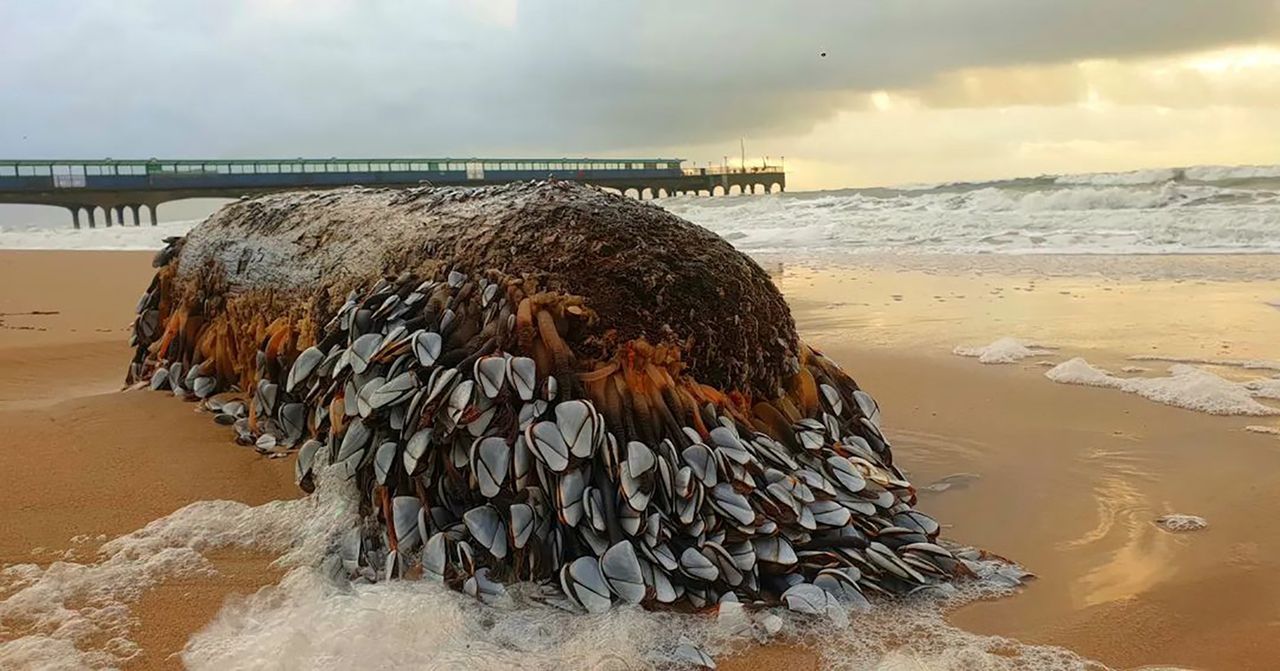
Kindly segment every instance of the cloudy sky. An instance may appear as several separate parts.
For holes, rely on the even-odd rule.
[[[749,159],[785,156],[792,188],[823,188],[1209,163],[1280,163],[1280,0],[914,0],[764,1],[488,0],[467,2],[347,0],[2,0],[0,18],[0,157],[510,156],[661,155],[718,163],[745,139]]]

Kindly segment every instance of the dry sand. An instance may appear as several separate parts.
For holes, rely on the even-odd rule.
[[[1116,392],[1050,383],[1032,358],[1011,366],[985,366],[947,354],[952,345],[1017,334],[1087,349],[1092,359],[1119,361],[1124,354],[1158,351],[1280,358],[1266,334],[1280,332],[1280,313],[1256,298],[1280,298],[1275,282],[1148,283],[1140,280],[1040,279],[1022,277],[855,269],[783,272],[778,281],[794,305],[801,332],[852,372],[880,401],[898,459],[919,486],[962,472],[977,475],[944,492],[922,494],[922,507],[947,524],[950,537],[1011,557],[1041,577],[1015,597],[971,605],[951,615],[952,622],[974,631],[1060,645],[1119,668],[1161,663],[1207,669],[1270,669],[1280,657],[1280,525],[1280,439],[1243,431],[1244,425],[1278,421],[1205,416]],[[231,443],[227,431],[193,408],[161,393],[117,391],[127,359],[126,328],[135,300],[150,278],[149,254],[122,252],[0,252],[0,423],[7,441],[0,453],[0,506],[8,522],[0,540],[0,564],[47,563],[77,535],[115,537],[198,499],[232,499],[254,504],[295,495],[290,460],[269,461]],[[212,556],[219,576],[169,582],[150,591],[135,608],[135,638],[145,649],[130,668],[172,668],[186,639],[211,619],[229,595],[249,593],[277,578],[262,555],[223,553]],[[721,668],[815,668],[817,657],[804,648],[775,646],[720,661]],[[1153,526],[1152,518],[1172,511],[1204,515],[1212,525],[1207,531],[1173,536]],[[1195,305],[1195,319],[1170,317],[1168,308]]]

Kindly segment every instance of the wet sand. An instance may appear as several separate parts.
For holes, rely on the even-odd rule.
[[[127,345],[128,314],[152,275],[149,252],[18,252],[0,251],[0,382],[0,421],[6,444],[0,451],[0,509],[6,512],[6,533],[0,535],[0,566],[24,563],[46,565],[70,549],[78,561],[90,560],[100,542],[127,533],[196,500],[225,499],[255,504],[298,495],[288,460],[267,460],[229,441],[225,428],[166,394],[119,391],[130,350]],[[250,593],[279,577],[268,565],[271,558],[224,552],[209,556],[220,575],[172,580],[152,589],[133,610],[139,621],[133,637],[144,649],[129,668],[175,668],[180,665],[170,655],[181,650],[187,638],[214,617],[228,595]]]
[[[1237,279],[1209,282],[1087,277],[1042,278],[1000,273],[928,273],[897,269],[844,268],[818,271],[784,269],[777,280],[794,306],[801,333],[846,367],[880,402],[897,457],[919,487],[956,473],[977,475],[946,491],[921,494],[922,507],[948,525],[947,536],[1013,558],[1041,577],[1015,597],[971,605],[951,614],[951,621],[966,629],[1066,647],[1117,668],[1164,664],[1207,669],[1266,669],[1280,656],[1280,524],[1273,512],[1280,501],[1280,438],[1242,430],[1248,424],[1280,425],[1276,418],[1215,417],[1161,405],[1121,392],[1056,384],[1045,379],[1035,357],[1009,366],[986,366],[948,354],[955,344],[983,344],[1001,335],[1015,335],[1062,345],[1055,362],[1080,353],[1105,364],[1142,352],[1280,359],[1267,334],[1280,333],[1280,312],[1261,301],[1280,299],[1280,283]],[[5,252],[0,252],[0,422],[8,439],[0,454],[0,505],[10,523],[0,538],[0,564],[47,563],[71,547],[81,560],[91,557],[97,542],[71,543],[73,536],[117,537],[198,499],[232,499],[252,504],[295,496],[291,460],[267,460],[230,442],[228,431],[167,394],[117,391],[128,356],[126,325],[137,297],[150,278],[149,254],[125,252]],[[228,552],[211,556],[219,575],[166,582],[136,603],[134,638],[145,650],[129,668],[173,668],[188,637],[212,619],[227,598],[252,592],[277,578],[266,556]],[[720,661],[720,668],[817,668],[812,650],[774,645]],[[1201,532],[1172,536],[1150,522],[1167,511],[1203,515],[1212,526]]]
[[[1014,597],[970,605],[952,614],[949,621],[967,630],[1065,647],[1116,668],[1168,665],[1208,669],[1273,669],[1280,658],[1280,521],[1272,513],[1280,503],[1280,439],[1246,431],[1248,425],[1280,426],[1277,418],[1223,417],[1167,406],[1113,390],[1056,384],[1044,378],[1042,360],[1060,362],[1078,354],[1115,370],[1137,363],[1159,376],[1169,364],[1125,360],[1135,354],[1280,360],[1280,311],[1269,305],[1280,293],[1276,280],[1173,280],[1148,277],[1158,259],[1136,259],[1137,274],[1115,262],[1110,272],[1086,277],[868,269],[783,271],[778,282],[792,303],[802,332],[849,370],[879,399],[900,462],[918,487],[959,472],[979,475],[965,485],[921,496],[921,507],[948,525],[949,537],[1013,558],[1040,578]],[[956,344],[985,344],[1005,334],[1061,346],[1057,352],[1009,365],[984,365],[947,354]],[[1203,532],[1173,535],[1154,526],[1154,518],[1174,511],[1207,517],[1211,526]],[[1219,257],[1214,266],[1227,273],[1235,264],[1280,278],[1280,258]],[[1165,260],[1169,265],[1205,263],[1202,258]],[[1241,372],[1216,368],[1225,377]]]

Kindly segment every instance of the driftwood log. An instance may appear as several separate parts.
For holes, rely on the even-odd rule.
[[[404,576],[443,580],[488,601],[513,580],[548,580],[573,606],[598,611],[614,601],[708,605],[731,593],[741,600],[823,611],[838,599],[866,602],[866,593],[898,594],[969,573],[965,562],[937,544],[938,523],[914,509],[915,491],[894,465],[875,402],[832,362],[800,342],[785,301],[762,269],[719,237],[654,206],[570,183],[546,182],[479,188],[353,189],[268,196],[230,204],[156,255],[157,276],[139,304],[128,381],[202,401],[246,443],[273,457],[297,452],[298,483],[310,491],[322,477],[346,477],[363,493],[365,521],[339,544],[348,573],[370,580]]]

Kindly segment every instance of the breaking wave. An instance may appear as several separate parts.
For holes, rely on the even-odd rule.
[[[787,260],[865,253],[1002,254],[1167,254],[1190,253],[1280,253],[1280,166],[1200,167],[1040,177],[977,183],[957,183],[898,189],[857,189],[764,196],[713,198],[684,196],[660,201],[663,206],[724,236],[748,254],[780,256]]]
[[[1059,176],[1055,178],[1056,183],[1064,184],[1119,185],[1138,185],[1171,182],[1240,182],[1254,180],[1272,180],[1280,178],[1280,166],[1272,165],[1232,166],[1205,165],[1180,168],[1164,168],[1118,172],[1091,173]]]
[[[1123,172],[1041,176],[995,181],[710,198],[685,196],[657,201],[664,208],[715,231],[748,254],[790,261],[810,261],[856,254],[1099,254],[1280,253],[1280,166],[1195,166]],[[24,226],[0,219],[0,249],[157,249],[165,236],[184,234],[196,221],[166,223],[158,227],[117,227],[75,231],[65,224]]]

